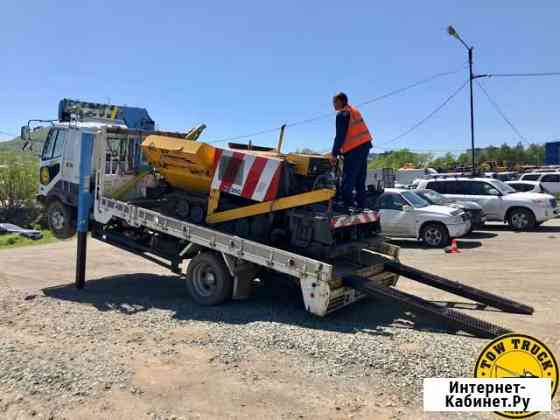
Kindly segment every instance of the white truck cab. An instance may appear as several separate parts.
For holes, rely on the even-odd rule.
[[[143,161],[140,145],[142,132],[153,132],[154,124],[145,109],[101,104],[64,99],[59,103],[59,120],[50,123],[40,156],[40,167],[37,199],[46,209],[49,226],[55,235],[62,239],[71,237],[74,233],[79,184],[80,166],[80,142],[83,134],[88,132],[93,133],[104,127],[123,128],[138,128],[138,137],[126,143],[114,141],[115,147],[111,147],[111,140],[108,139],[110,154],[107,158],[106,178],[112,185],[107,187],[118,188],[135,176],[140,171]],[[21,131],[21,138],[27,142],[31,141],[29,122]],[[92,159],[92,173],[96,169]]]

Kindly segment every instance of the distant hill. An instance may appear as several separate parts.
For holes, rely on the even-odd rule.
[[[42,128],[32,132],[32,148],[30,151],[29,146],[24,152],[22,149],[24,144],[23,140],[19,136],[11,140],[4,141],[0,141],[0,152],[31,153],[36,155],[40,155],[48,130],[47,128]]]

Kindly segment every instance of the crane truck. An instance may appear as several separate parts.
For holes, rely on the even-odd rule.
[[[198,305],[218,305],[230,299],[249,298],[255,279],[282,276],[300,286],[305,310],[321,317],[368,296],[379,299],[385,304],[398,304],[422,315],[433,317],[452,330],[460,330],[482,337],[495,337],[509,330],[406,293],[396,288],[399,275],[507,312],[531,315],[532,307],[402,264],[399,260],[399,248],[384,241],[377,211],[368,209],[352,212],[336,207],[336,181],[329,158],[324,156],[282,152],[283,128],[276,148],[231,143],[225,149],[198,140],[205,126],[198,126],[184,133],[154,131],[152,127],[128,127],[125,121],[114,118],[118,112],[92,122],[76,118],[76,113],[66,112],[71,121],[55,123],[48,134],[57,140],[53,146],[48,140],[44,145],[40,173],[40,201],[46,206],[50,225],[55,235],[64,238],[72,236],[77,212],[75,200],[70,198],[78,188],[76,182],[82,180],[84,191],[91,191],[87,214],[91,237],[145,258],[170,270],[184,279],[189,294]],[[92,156],[77,152],[86,137],[93,138]],[[86,159],[91,170],[81,178],[75,171],[84,164],[79,159]],[[62,180],[68,185],[49,195],[49,186]],[[381,192],[373,189],[368,192],[372,203]],[[63,143],[57,145],[60,132],[64,132]],[[72,106],[93,106],[74,101]],[[53,165],[59,168],[52,177]]]

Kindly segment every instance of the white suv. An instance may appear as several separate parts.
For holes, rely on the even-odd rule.
[[[556,172],[552,172],[548,173],[527,173],[522,175],[519,180],[522,181],[537,181],[541,183],[547,190],[554,194],[560,193],[560,173]]]
[[[482,207],[487,216],[487,221],[498,221],[507,222],[515,230],[528,230],[560,214],[555,198],[551,195],[547,194],[528,192],[518,192],[503,182],[495,179],[483,178],[448,178],[446,179],[422,180],[418,183],[417,188],[434,190],[457,201],[475,201]]]

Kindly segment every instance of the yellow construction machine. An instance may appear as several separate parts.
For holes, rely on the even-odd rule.
[[[225,231],[266,243],[287,245],[314,255],[333,255],[345,243],[374,236],[379,230],[379,220],[375,211],[369,210],[351,213],[333,207],[337,182],[329,156],[294,153],[283,154],[281,150],[284,134],[282,128],[277,148],[272,148],[230,143],[228,148],[219,148],[197,140],[204,127],[193,128],[184,138],[158,134],[148,135],[142,143],[143,154],[155,171],[156,183],[148,190],[147,195],[164,202],[168,214],[186,221],[213,226]]]

